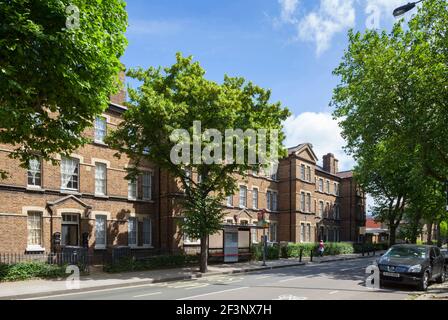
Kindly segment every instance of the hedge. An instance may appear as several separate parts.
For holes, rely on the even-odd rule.
[[[266,260],[274,260],[279,259],[280,255],[280,248],[278,244],[275,244],[267,246],[266,255]],[[263,246],[260,242],[259,244],[255,244],[251,246],[252,261],[253,260],[257,260],[259,261],[263,260],[263,252],[262,250]]]
[[[118,263],[105,265],[103,269],[106,272],[112,273],[132,271],[141,271],[166,268],[184,267],[190,265],[199,263],[199,255],[161,255],[139,260],[132,257],[127,257],[120,259]]]
[[[66,266],[51,265],[49,264],[38,262],[23,262],[11,265],[0,264],[0,281],[11,281],[26,280],[34,278],[55,278],[68,276],[65,274]]]
[[[302,257],[308,257],[311,255],[311,251],[313,251],[313,255],[317,255],[319,243],[289,243],[286,245],[282,246],[281,253],[282,258],[296,258],[300,256],[300,252],[302,249]],[[325,243],[324,255],[334,255],[349,254],[354,252],[353,244],[348,243],[344,243]]]

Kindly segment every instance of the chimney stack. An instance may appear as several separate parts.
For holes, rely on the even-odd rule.
[[[339,161],[335,158],[334,154],[330,153],[327,153],[329,154],[323,156],[323,169],[328,172],[332,174],[336,174],[339,171],[338,164]]]
[[[120,105],[124,105],[124,104],[126,100],[125,78],[125,71],[120,71],[119,78],[120,84],[121,82],[121,87],[119,91],[115,94],[110,97],[110,101],[113,103]]]

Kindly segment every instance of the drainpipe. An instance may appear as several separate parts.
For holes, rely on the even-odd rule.
[[[290,236],[290,242],[292,242],[292,159],[290,156],[290,174],[289,185],[290,203],[290,226],[289,230]]]
[[[46,208],[49,212],[50,216],[50,252],[54,252],[55,248],[54,249],[53,232],[53,212],[50,206],[47,205]]]
[[[350,203],[349,201],[350,205],[350,229],[349,227],[350,233],[349,233],[350,235],[350,241],[352,241],[352,178],[350,178]]]
[[[159,252],[161,249],[161,188],[161,170],[159,166],[158,173],[158,242]]]

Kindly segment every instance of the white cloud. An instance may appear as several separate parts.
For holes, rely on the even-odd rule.
[[[394,9],[405,4],[410,1],[402,0],[362,0],[366,2],[366,8],[371,7],[377,7],[384,14],[388,15],[392,17],[392,13]]]
[[[278,0],[279,3],[281,8],[280,21],[286,23],[295,23],[298,21],[297,20],[294,16],[296,12],[297,8],[299,4],[299,0]]]
[[[318,56],[330,47],[331,41],[335,34],[343,31],[355,26],[355,19],[356,15],[353,0],[321,0],[319,9],[308,14],[297,24],[298,38],[305,41],[314,42],[316,46],[316,52]]]
[[[286,136],[285,146],[292,147],[302,143],[311,143],[316,154],[322,165],[322,156],[328,153],[333,153],[339,161],[339,170],[349,170],[353,168],[355,162],[354,162],[353,158],[344,153],[343,148],[345,142],[341,135],[341,130],[336,120],[332,118],[331,114],[327,113],[319,113],[308,112],[295,116],[289,117],[284,123],[284,128]]]

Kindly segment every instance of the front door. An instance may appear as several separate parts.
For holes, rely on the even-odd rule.
[[[224,261],[225,263],[232,262],[238,262],[238,230],[225,230],[224,233]]]
[[[61,246],[79,246],[79,214],[73,213],[62,214],[62,225]]]

